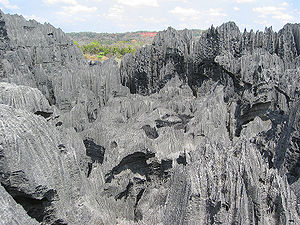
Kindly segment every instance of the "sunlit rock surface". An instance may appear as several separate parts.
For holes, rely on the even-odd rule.
[[[241,32],[234,22],[226,23],[217,28],[211,27],[196,39],[189,30],[177,31],[171,28],[158,33],[152,45],[139,49],[135,55],[125,54],[120,66],[112,59],[102,63],[89,64],[84,59],[80,51],[62,31],[48,24],[42,25],[34,21],[26,21],[22,16],[1,14],[0,12],[0,130],[0,223],[9,224],[206,224],[299,224],[300,184],[300,108],[299,96],[300,78],[300,24],[287,24],[277,33],[268,28],[263,32]]]

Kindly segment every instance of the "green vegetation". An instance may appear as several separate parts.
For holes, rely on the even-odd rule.
[[[120,41],[130,41],[134,40],[138,42],[142,42],[146,44],[148,44],[152,43],[153,38],[145,37],[139,34],[143,33],[147,33],[147,31],[136,31],[136,32],[116,33],[103,33],[83,32],[76,33],[74,32],[66,34],[73,40],[76,41],[81,45],[86,45],[90,43],[95,40],[101,43],[102,44],[111,45]]]
[[[74,40],[74,44],[81,49],[81,50],[86,57],[87,58],[91,58],[92,55],[94,60],[95,59],[95,55],[99,60],[104,60],[111,57],[122,58],[125,54],[130,53],[135,54],[136,50],[141,44],[135,42],[129,41],[119,41],[115,43],[109,44],[105,43],[101,43],[97,41],[93,41],[90,43],[85,45],[81,45],[81,46],[75,41]]]
[[[76,46],[80,48],[80,47],[77,41],[73,41]]]
[[[69,37],[73,40],[76,46],[80,48],[86,58],[90,60],[105,60],[109,58],[114,57],[118,62],[127,53],[135,54],[136,50],[142,47],[142,46],[151,44],[153,42],[153,38],[152,34],[157,32],[137,31],[136,32],[116,33],[98,33],[88,32],[72,33],[68,33]],[[194,37],[199,37],[203,31],[199,30],[192,30]]]

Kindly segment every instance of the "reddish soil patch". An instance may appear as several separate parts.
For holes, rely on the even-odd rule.
[[[141,36],[154,38],[156,36],[157,32],[147,32],[143,33],[139,33]]]

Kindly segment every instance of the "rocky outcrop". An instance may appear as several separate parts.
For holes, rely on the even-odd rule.
[[[254,33],[253,31],[241,33],[238,27],[232,21],[216,28],[212,27],[202,34],[199,39],[194,39],[188,31],[177,31],[171,28],[163,32],[158,33],[152,45],[139,50],[135,56],[129,55],[123,58],[121,66],[121,76],[122,84],[128,86],[132,93],[137,93],[144,94],[156,92],[164,86],[175,74],[179,75],[180,79],[188,83],[193,90],[195,95],[205,87],[206,87],[211,80],[223,82],[224,86],[227,82],[235,82],[235,88],[241,89],[236,82],[242,81],[243,83],[255,85],[259,82],[263,81],[265,77],[259,77],[272,73],[273,82],[287,82],[287,78],[279,79],[279,74],[286,73],[293,74],[298,73],[296,66],[299,59],[298,40],[299,24],[288,24],[277,33],[273,32],[271,28],[266,28],[265,32],[259,32]]]
[[[1,105],[0,110],[0,146],[1,184],[10,195],[14,198],[15,202],[23,206],[29,216],[39,221],[47,224],[88,223],[91,216],[89,211],[84,204],[83,198],[85,193],[84,184],[85,173],[87,173],[87,163],[85,157],[85,148],[80,138],[76,138],[76,133],[70,130],[66,130],[62,133],[50,126],[45,119],[28,112],[10,107],[5,105]]]
[[[144,95],[157,92],[160,89],[172,78],[177,74],[181,79],[185,80],[185,74],[189,67],[189,59],[188,55],[190,54],[192,47],[192,32],[187,30],[181,31],[177,31],[170,27],[164,32],[159,32],[154,39],[153,44],[137,50],[135,57],[129,54],[124,57],[121,64],[121,82],[130,89],[131,93],[138,93]]]
[[[277,33],[268,28],[263,32],[241,32],[232,21],[216,28],[211,27],[198,38],[193,38],[189,30],[177,31],[171,28],[157,34],[153,44],[140,49],[135,55],[126,54],[119,68],[114,59],[101,63],[88,63],[64,33],[48,24],[42,25],[34,21],[25,21],[21,16],[0,14],[0,182],[0,204],[3,209],[0,213],[0,220],[6,224],[237,224],[300,224],[299,213],[300,195],[299,174],[299,82],[299,24],[287,24]]]
[[[100,189],[104,192],[96,197],[101,204],[102,211],[108,203],[110,213],[117,212],[117,218],[116,223],[126,224],[148,222],[156,224],[162,222],[168,224],[287,224],[292,221],[299,223],[297,212],[297,198],[290,186],[286,177],[279,174],[275,168],[270,167],[257,140],[272,129],[272,121],[256,117],[244,126],[239,136],[232,139],[227,125],[228,107],[224,99],[224,86],[217,86],[201,98],[194,98],[191,89],[177,78],[172,80],[158,93],[146,97],[132,96],[132,100],[113,98],[105,108],[108,112],[113,112],[114,117],[103,117],[91,128],[82,133],[86,137],[92,138],[96,143],[105,147],[105,161],[101,164],[94,164],[89,178],[96,180],[101,176],[105,179],[102,183],[98,180],[95,192]],[[157,133],[154,139],[152,134],[154,127]],[[110,218],[106,218],[105,223],[109,223]]]
[[[28,216],[22,206],[16,203],[14,199],[8,194],[2,186],[0,186],[0,204],[1,208],[0,219],[1,223],[6,224],[12,225],[15,224],[30,224],[35,225],[39,224],[36,220],[29,217]]]
[[[82,95],[86,95],[85,104],[89,104],[89,110],[85,108],[81,114],[82,116],[91,117],[90,121],[97,117],[97,112],[106,102],[110,96],[121,94],[126,94],[127,90],[121,86],[117,64],[112,59],[102,64],[96,64],[90,65],[84,58],[79,48],[59,29],[54,28],[51,24],[40,24],[33,20],[27,21],[21,16],[15,15],[7,15],[0,12],[1,35],[0,37],[2,41],[1,45],[0,68],[0,81],[18,84],[38,88],[45,96],[51,105],[55,105],[56,107],[64,112],[68,112],[75,108],[79,108],[82,102]]]
[[[10,83],[0,82],[0,104],[3,104],[11,106],[18,109],[21,109],[38,114],[42,114],[50,116],[52,113],[52,109],[44,95],[37,89],[26,86],[19,86],[13,83]]]
[[[167,30],[160,34],[156,40],[165,35],[164,40],[173,39],[172,43],[179,43],[183,40],[184,44],[178,44],[175,48],[182,56],[180,63],[166,60],[166,55],[159,54],[166,48],[163,42],[154,41],[151,47],[140,50],[138,55],[124,57],[121,69],[122,82],[129,87],[132,93],[144,94],[163,91],[172,78],[164,76],[163,70],[156,70],[156,61],[144,64],[146,57],[153,58],[160,57],[161,68],[168,64],[168,68],[179,66],[171,72],[175,76],[184,84],[188,84],[192,91],[193,95],[200,99],[206,99],[207,103],[190,115],[192,119],[186,124],[194,137],[202,137],[211,143],[217,136],[216,144],[208,150],[206,143],[204,152],[208,151],[210,156],[203,160],[204,156],[199,157],[192,164],[201,162],[199,166],[201,178],[194,178],[185,182],[192,186],[197,185],[197,180],[201,180],[197,195],[202,196],[197,200],[191,200],[191,194],[185,185],[181,201],[185,201],[185,206],[180,210],[181,214],[187,209],[188,220],[185,215],[173,214],[178,204],[174,203],[174,208],[169,211],[167,209],[170,204],[166,204],[166,211],[170,213],[170,221],[166,219],[165,224],[180,221],[185,224],[201,223],[244,224],[250,223],[263,224],[286,224],[296,220],[288,217],[270,216],[270,209],[275,210],[276,207],[282,207],[286,197],[275,197],[273,189],[271,192],[258,195],[274,196],[272,201],[262,198],[254,200],[251,192],[259,193],[262,189],[267,190],[262,186],[287,186],[295,195],[291,201],[297,212],[299,201],[295,196],[299,196],[298,179],[298,155],[299,147],[297,143],[297,116],[299,92],[298,87],[299,68],[298,67],[299,53],[297,49],[299,28],[299,24],[288,24],[276,34],[270,27],[263,32],[244,31],[242,34],[232,21],[216,28],[211,27],[197,40],[192,38],[182,39],[181,32]],[[223,156],[227,166],[223,171],[234,170],[231,174],[238,174],[235,180],[243,179],[242,183],[246,189],[247,201],[246,205],[238,207],[238,213],[230,212],[230,208],[223,204],[220,195],[217,199],[211,200],[212,190],[220,190],[225,187],[216,187],[217,178],[206,188],[202,187],[205,182],[208,186],[209,177],[220,176],[221,183],[225,182],[221,174],[217,175],[217,169],[208,169],[206,166],[211,157],[215,154],[217,158],[212,158],[212,165],[220,163]],[[240,158],[238,164],[246,170],[252,167],[251,172],[235,171],[234,159],[238,155],[234,154],[231,165],[230,149],[241,152],[245,144],[246,159]],[[211,123],[218,127],[218,124],[223,124],[223,129],[212,130],[203,120],[195,123],[199,109],[203,118],[212,119]],[[174,127],[182,121],[177,117],[168,122],[161,119],[157,120],[156,127]],[[257,175],[261,171],[266,170],[261,167],[262,161],[267,162],[267,183]],[[221,101],[209,107],[219,87],[223,88],[223,93],[220,97]],[[203,198],[207,200],[206,213],[199,213],[201,208],[197,208],[194,215],[189,210],[197,206],[202,207],[206,204],[198,201]],[[189,154],[200,154],[200,147],[206,141],[195,143],[196,149]],[[282,184],[272,184],[275,173],[281,180]],[[253,180],[257,180],[249,192],[249,173]],[[127,84],[136,84],[139,79],[141,89],[138,90]],[[240,208],[252,209],[253,213],[239,212]],[[234,216],[227,220],[223,215],[239,215],[239,219]],[[163,85],[155,85],[155,91],[150,80]],[[234,191],[239,189],[236,182],[231,188],[235,186]],[[156,49],[151,52],[142,52],[148,49]],[[139,71],[147,71],[143,77]],[[226,187],[226,193],[232,193],[233,189],[231,191]],[[191,172],[187,172],[183,177],[188,177]],[[190,165],[181,158],[181,162],[187,163],[186,168]],[[223,105],[222,113],[217,111]],[[200,105],[199,100],[192,105]],[[234,197],[227,202],[235,202]],[[208,93],[215,94],[207,98]],[[171,201],[177,199],[174,194]],[[222,213],[222,204],[226,209]],[[186,51],[182,46],[189,46]],[[257,159],[257,164],[252,166]],[[222,148],[226,149],[222,154]],[[250,158],[254,161],[246,161]],[[224,134],[228,135],[222,139]]]

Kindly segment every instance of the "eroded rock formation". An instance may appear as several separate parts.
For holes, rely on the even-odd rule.
[[[85,61],[79,50],[64,33],[48,24],[43,25],[16,15],[6,15],[0,12],[0,161],[0,206],[0,222],[6,224],[242,224],[300,224],[299,210],[300,198],[300,138],[299,88],[300,80],[300,24],[287,24],[277,33],[268,28],[263,32],[241,32],[232,21],[216,28],[211,27],[197,40],[188,30],[178,31],[171,28],[158,33],[152,45],[142,48],[134,55],[125,55],[119,68],[114,59],[101,63],[89,63]]]

